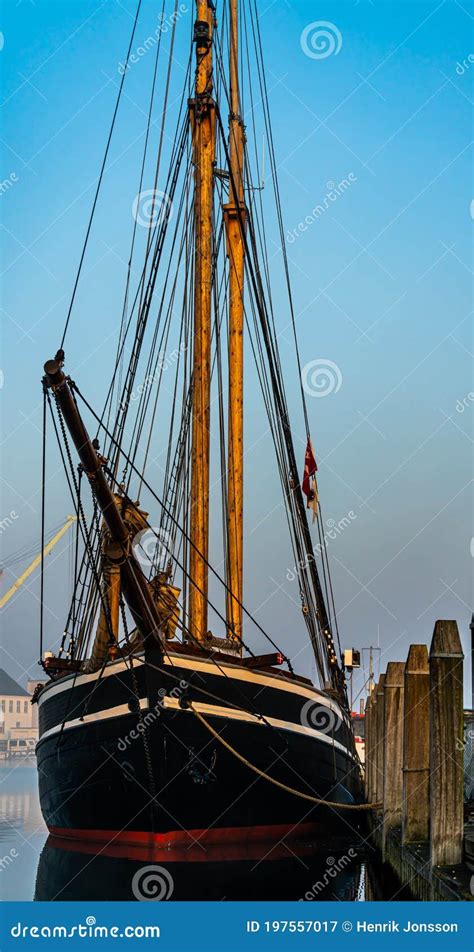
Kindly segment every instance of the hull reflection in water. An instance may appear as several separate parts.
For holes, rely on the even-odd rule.
[[[333,843],[324,850],[317,850],[310,844],[291,843],[291,849],[283,843],[278,845],[262,843],[231,847],[197,847],[190,850],[160,850],[138,846],[125,849],[112,844],[102,849],[97,844],[72,842],[50,835],[40,856],[34,897],[36,901],[219,900],[356,900],[364,898],[364,864],[356,846],[336,849]]]

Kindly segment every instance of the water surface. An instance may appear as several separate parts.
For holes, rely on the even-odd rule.
[[[0,760],[0,895],[3,900],[43,900],[50,901],[83,900],[111,901],[164,899],[171,900],[291,900],[326,901],[411,898],[396,883],[383,878],[375,857],[363,835],[352,842],[305,843],[286,842],[209,847],[197,845],[188,850],[160,850],[143,847],[125,847],[112,842],[104,846],[88,843],[65,841],[48,835],[39,806],[35,759]]]

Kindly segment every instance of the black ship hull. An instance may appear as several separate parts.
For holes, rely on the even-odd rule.
[[[303,834],[326,838],[331,831],[353,835],[356,815],[337,808],[361,797],[360,772],[352,749],[350,721],[333,699],[298,680],[275,673],[248,670],[243,666],[174,655],[157,667],[138,657],[133,663],[118,661],[91,675],[70,675],[48,685],[39,699],[40,738],[37,749],[41,808],[48,828],[54,835],[107,843],[138,844],[149,843],[169,847],[185,847]],[[249,763],[288,787],[331,802],[335,806],[318,806],[256,775]],[[192,710],[181,707],[185,698],[244,760],[221,744]]]

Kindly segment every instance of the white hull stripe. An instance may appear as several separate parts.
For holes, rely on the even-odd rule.
[[[247,669],[232,665],[226,665],[219,660],[219,667],[211,661],[205,661],[173,655],[172,660],[172,666],[206,673],[221,677],[228,677],[233,680],[256,684],[297,695],[303,698],[313,699],[333,712],[341,719],[348,723],[337,703],[333,702],[325,695],[316,689],[309,688],[278,678],[278,675],[264,675],[251,672]],[[117,674],[129,668],[128,662],[120,661],[107,666],[102,673],[98,671],[91,674],[81,675],[77,677],[71,676],[63,682],[46,687],[40,696],[38,702],[39,706],[44,702],[64,691],[69,690],[105,677]],[[134,657],[134,665],[144,663],[143,657]],[[170,660],[165,657],[164,662],[165,666],[171,666]]]
[[[272,717],[267,717],[263,720],[245,711],[193,701],[193,706],[197,711],[205,716],[212,716],[257,724],[264,727],[268,724],[276,728],[312,737],[321,741],[341,751],[353,759],[353,755],[340,743],[324,733],[308,726],[286,721]],[[81,727],[87,724],[130,714],[130,710],[127,704],[90,714],[65,722],[64,726],[58,725],[43,732],[39,740],[41,741],[46,738],[72,728]],[[178,698],[164,697],[163,702],[164,709],[179,710],[179,702]],[[147,699],[140,699],[140,707],[142,711],[149,709]],[[192,714],[186,711],[182,713]]]
[[[43,732],[39,738],[39,742],[46,738],[72,728],[82,727],[90,723],[97,722],[103,720],[109,720],[119,716],[130,715],[131,711],[127,703],[101,711],[85,715],[81,718],[72,719],[62,724],[57,725]],[[140,708],[143,710],[147,708],[147,701],[140,698]]]

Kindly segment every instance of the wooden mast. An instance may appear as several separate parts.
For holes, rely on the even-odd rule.
[[[247,214],[244,206],[243,173],[244,125],[240,114],[238,36],[238,0],[229,0],[229,65],[230,87],[229,146],[230,179],[229,202],[224,207],[227,247],[229,262],[229,333],[228,350],[229,372],[227,540],[228,544],[227,573],[227,584],[228,588],[226,617],[229,637],[234,639],[239,647],[242,631],[243,564],[243,396],[244,264],[245,248],[243,231]]]
[[[190,101],[190,118],[193,141],[193,157],[195,172],[194,335],[193,363],[191,504],[190,531],[191,540],[190,559],[189,625],[192,636],[199,641],[205,641],[207,635],[208,553],[209,520],[210,390],[210,361],[213,242],[213,189],[215,142],[215,114],[213,96],[212,56],[213,6],[209,0],[196,0],[196,19],[194,27],[194,39],[196,50],[195,98]]]

